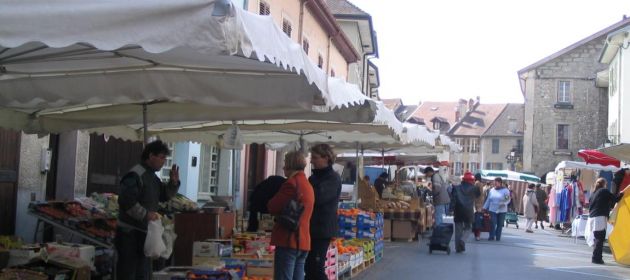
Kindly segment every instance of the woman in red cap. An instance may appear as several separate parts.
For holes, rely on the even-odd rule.
[[[453,198],[451,206],[454,207],[455,239],[456,252],[459,253],[465,251],[465,241],[471,231],[471,226],[474,219],[474,205],[475,199],[481,195],[479,189],[474,186],[475,178],[472,173],[467,171],[462,178],[462,183],[458,186],[454,186],[452,194]]]

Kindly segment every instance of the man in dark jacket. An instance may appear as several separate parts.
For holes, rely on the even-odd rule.
[[[159,219],[158,211],[158,203],[167,201],[177,193],[180,184],[178,166],[174,164],[171,169],[169,183],[165,184],[156,176],[155,172],[159,171],[163,166],[169,153],[168,147],[159,140],[146,145],[141,157],[141,163],[136,165],[122,178],[118,202],[120,211],[115,243],[118,254],[117,269],[117,280],[124,280],[151,279],[150,260],[144,256],[144,247],[148,222]]]
[[[309,177],[309,181],[314,188],[315,202],[313,213],[310,222],[311,244],[311,249],[306,260],[305,267],[305,280],[323,280],[328,278],[325,272],[325,267],[326,255],[331,239],[337,235],[338,229],[337,207],[341,190],[341,178],[332,168],[335,159],[335,155],[331,147],[326,144],[319,144],[314,146],[310,149],[311,155],[311,163],[313,166],[313,174]]]
[[[610,211],[611,211],[615,203],[622,197],[615,197],[606,187],[608,182],[603,178],[598,178],[595,184],[595,190],[589,201],[589,218],[588,222],[592,225],[593,234],[595,242],[592,257],[592,263],[599,264],[604,264],[602,255],[604,242],[606,237],[606,229]]]
[[[471,230],[471,226],[474,219],[474,207],[475,199],[481,195],[480,189],[474,186],[475,178],[472,173],[467,171],[464,174],[461,185],[453,187],[451,204],[454,209],[455,239],[456,252],[459,253],[465,251],[465,242]]]
[[[259,224],[258,217],[258,213],[269,213],[267,208],[267,204],[270,199],[275,196],[278,191],[283,183],[287,180],[285,177],[274,175],[272,175],[257,185],[251,195],[250,200],[249,213],[249,217],[247,231],[250,232],[254,232],[258,231]]]
[[[382,197],[383,191],[387,184],[389,175],[387,172],[382,172],[376,180],[375,179],[374,186],[380,198],[382,199]]]
[[[446,216],[449,209],[447,209],[451,201],[447,189],[447,187],[441,175],[435,172],[433,168],[429,166],[424,169],[424,173],[426,177],[430,184],[430,188],[432,189],[433,204],[435,209],[434,216],[435,225],[438,225],[442,223],[444,216]]]

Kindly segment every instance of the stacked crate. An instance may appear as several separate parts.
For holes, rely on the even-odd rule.
[[[327,276],[328,280],[335,280],[337,279],[338,263],[337,258],[338,254],[336,246],[332,243],[331,243],[328,250],[326,255],[325,268],[325,272]]]

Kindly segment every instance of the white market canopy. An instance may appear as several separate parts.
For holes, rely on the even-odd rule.
[[[586,169],[598,171],[608,171],[615,172],[619,170],[620,169],[614,166],[603,166],[599,164],[588,164],[584,162],[570,161],[562,161],[556,166],[555,171],[557,171],[561,169]]]
[[[197,121],[299,119],[370,123],[374,121],[376,105],[361,93],[356,86],[330,77],[310,61],[299,45],[291,41],[268,17],[252,14],[235,7],[229,1],[193,0],[172,1],[168,0],[110,1],[91,0],[27,1],[7,0],[0,3],[0,126],[32,132],[57,132],[90,128],[98,133],[101,126],[110,135],[127,134],[127,130],[111,129],[123,125],[143,125],[143,104],[147,109],[146,121],[150,124]]]
[[[607,155],[615,158],[626,163],[630,163],[630,144],[628,143],[623,143],[615,145],[608,147],[606,147],[598,149],[598,150]]]
[[[534,175],[527,174],[508,170],[478,170],[484,180],[494,180],[494,178],[499,177],[505,180],[530,182],[535,183],[540,182],[540,178]]]

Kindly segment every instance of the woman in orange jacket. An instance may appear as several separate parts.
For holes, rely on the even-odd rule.
[[[300,217],[298,229],[294,231],[289,230],[282,225],[276,222],[272,231],[271,242],[276,248],[274,259],[274,280],[300,280],[304,279],[304,267],[307,256],[311,248],[310,225],[310,220],[313,212],[314,202],[314,193],[313,188],[307,179],[304,170],[306,163],[305,157],[301,152],[295,151],[286,154],[284,160],[284,172],[287,177],[287,181],[281,186],[277,194],[268,202],[267,207],[270,214],[279,215],[284,207],[290,200],[295,198],[304,206],[304,210]]]

